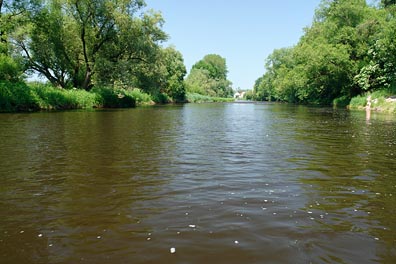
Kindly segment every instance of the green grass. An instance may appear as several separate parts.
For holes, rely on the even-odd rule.
[[[137,88],[133,88],[135,89],[127,90],[127,92],[128,94],[134,98],[135,98],[137,106],[138,105],[149,105],[153,104],[153,100],[151,96],[148,94],[143,92],[139,89]]]
[[[103,88],[95,88],[90,91],[75,89],[68,90],[54,87],[51,85],[40,83],[31,83],[27,84],[23,82],[18,82],[0,81],[0,112],[27,112],[43,110],[57,110],[95,108],[117,108],[134,107],[137,105],[145,105],[153,103],[152,97],[138,89],[116,89],[101,87]]]
[[[77,109],[92,108],[100,106],[101,98],[96,94],[88,92],[84,90],[70,89],[72,90],[66,90],[43,84],[31,84],[30,87],[38,97],[39,101],[40,109],[47,110],[54,110]]]
[[[0,81],[0,112],[23,112],[36,111],[40,109],[40,99],[33,89],[25,84],[26,83],[20,82],[14,83],[6,81]]]
[[[100,103],[100,107],[109,108],[120,108],[135,107],[136,105],[136,100],[133,96],[128,90],[122,89],[114,89],[101,87],[99,88],[95,88],[91,90],[91,93],[96,94],[99,98]]]
[[[7,81],[0,81],[0,112],[26,112],[44,110],[88,109],[91,108],[117,108],[134,107],[137,105],[150,105],[154,103],[168,103],[172,101],[166,94],[159,94],[151,96],[143,92],[139,89],[115,89],[103,87],[96,87],[90,91],[75,89],[61,89],[48,84],[38,83],[31,83],[27,84],[23,82],[19,82],[15,83]],[[216,102],[233,102],[234,98],[225,98],[205,96],[195,93],[189,93],[187,96],[187,102],[193,103]]]
[[[357,96],[352,98],[349,104],[349,108],[352,109],[362,109],[366,106],[367,102],[367,95],[359,95]]]
[[[350,98],[346,96],[341,96],[343,97],[339,97],[333,100],[333,107],[346,107],[350,102]]]
[[[350,109],[365,109],[365,108],[367,104],[367,99],[370,95],[371,97],[371,109],[377,111],[393,113],[396,113],[396,102],[390,102],[390,101],[386,99],[393,94],[388,90],[379,90],[377,91],[357,96],[351,99],[349,106]]]
[[[228,98],[212,97],[203,95],[196,93],[187,93],[186,98],[188,103],[196,103],[215,102],[232,102],[236,100],[233,98]]]

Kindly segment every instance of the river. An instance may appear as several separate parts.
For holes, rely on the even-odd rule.
[[[51,112],[0,115],[0,263],[250,263],[396,263],[396,116],[375,113],[367,120],[364,112],[358,112],[277,104],[228,104],[189,104],[178,106],[141,107],[133,109]]]

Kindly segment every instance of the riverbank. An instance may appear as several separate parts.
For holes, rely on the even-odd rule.
[[[120,89],[96,88],[89,91],[74,89],[62,89],[54,87],[50,85],[39,83],[31,83],[27,84],[23,82],[15,83],[3,81],[0,84],[0,112],[30,112],[42,110],[58,110],[100,108],[117,108],[134,107],[140,104],[149,104],[152,100],[150,96],[141,92],[139,89],[130,89],[132,90]]]
[[[389,91],[384,90],[380,90],[372,93],[368,93],[352,98],[348,107],[348,109],[361,110],[370,110],[382,112],[392,113],[396,113],[396,96],[392,95]]]
[[[234,98],[230,98],[214,97],[207,96],[196,93],[188,93],[186,96],[186,101],[189,103],[194,103],[219,102],[234,102],[235,100]]]
[[[161,94],[154,96],[147,94],[136,88],[132,89],[93,88],[91,91],[87,91],[78,89],[60,89],[47,84],[39,83],[26,83],[22,82],[16,83],[0,81],[0,112],[31,112],[43,110],[60,110],[81,109],[104,108],[124,108],[148,105],[153,105],[157,103],[173,103],[172,99],[165,95]],[[192,103],[219,102],[230,102],[235,100],[232,98],[227,98],[211,97],[193,93],[187,93],[185,102]]]

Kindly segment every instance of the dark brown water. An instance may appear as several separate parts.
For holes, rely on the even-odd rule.
[[[0,114],[0,263],[396,263],[396,116],[372,114],[371,120],[366,121],[365,113],[340,111],[329,109],[260,104],[195,104],[182,106],[171,106],[108,111],[88,111],[24,114]]]

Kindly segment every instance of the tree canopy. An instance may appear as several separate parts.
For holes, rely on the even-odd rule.
[[[34,72],[44,77],[55,86],[63,88],[76,88],[89,90],[96,85],[114,87],[136,87],[153,94],[165,93],[169,96],[173,96],[180,100],[184,97],[185,92],[183,80],[186,73],[182,55],[173,48],[163,48],[162,43],[167,40],[168,36],[162,29],[164,21],[160,13],[145,9],[146,3],[142,0],[99,0],[95,1],[83,0],[1,0],[0,5],[0,54],[1,58],[0,69],[0,79],[16,80],[23,72],[30,73]]]
[[[392,1],[382,1],[382,5],[374,6],[367,5],[366,0],[323,0],[317,10],[312,25],[306,28],[304,34],[298,43],[293,47],[275,50],[266,60],[266,72],[256,81],[254,89],[256,99],[267,100],[277,100],[293,102],[323,104],[331,104],[337,98],[347,99],[367,91],[386,88],[395,90],[396,59],[395,46],[396,10]]]
[[[228,71],[225,59],[219,55],[215,54],[208,54],[204,58],[193,65],[189,75],[188,75],[186,79],[186,83],[187,91],[194,93],[198,93],[204,95],[222,97],[229,97],[233,95],[233,91],[231,87],[231,82],[227,79],[227,75]]]

